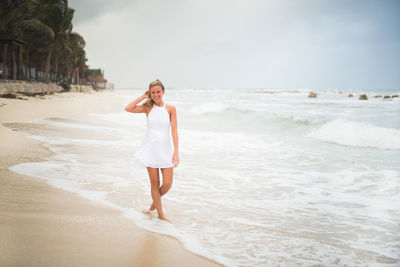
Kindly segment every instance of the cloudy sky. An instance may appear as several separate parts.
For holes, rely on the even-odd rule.
[[[122,88],[146,87],[150,81],[160,78],[168,87],[183,88],[257,88],[280,89],[400,89],[400,1],[394,0],[249,0],[69,0],[70,6],[75,9],[74,30],[84,36],[87,44],[86,49],[90,67],[104,69],[106,78]]]

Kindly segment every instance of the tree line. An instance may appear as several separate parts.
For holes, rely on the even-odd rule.
[[[1,75],[2,79],[41,80],[45,82],[56,81],[62,81],[70,83],[74,75],[84,75],[88,70],[86,63],[85,41],[83,37],[77,33],[72,31],[73,27],[72,22],[75,10],[68,6],[68,0],[0,0],[0,51],[2,66],[2,71]],[[9,73],[13,73],[13,78]]]

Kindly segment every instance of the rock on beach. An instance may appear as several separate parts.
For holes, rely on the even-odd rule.
[[[317,94],[313,92],[310,92],[308,96],[308,97],[312,98],[316,98],[317,96]]]

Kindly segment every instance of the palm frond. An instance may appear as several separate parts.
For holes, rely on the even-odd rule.
[[[32,19],[21,22],[21,25],[24,29],[31,30],[35,31],[39,33],[44,34],[51,40],[55,38],[55,33],[52,28],[47,25],[39,20],[37,19]]]

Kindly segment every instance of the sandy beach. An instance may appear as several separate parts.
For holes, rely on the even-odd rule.
[[[7,169],[11,166],[23,162],[33,162],[45,160],[54,153],[38,141],[26,137],[27,134],[1,125],[0,134],[0,266],[189,266],[219,266],[213,262],[186,251],[177,239],[143,230],[130,221],[122,217],[119,211],[100,206],[74,194],[51,186],[42,180],[18,174]],[[119,101],[111,91],[101,93],[60,93],[38,97],[22,97],[26,100],[0,98],[0,123],[24,122],[40,118],[78,118],[82,120],[91,110],[106,109],[110,100]]]

